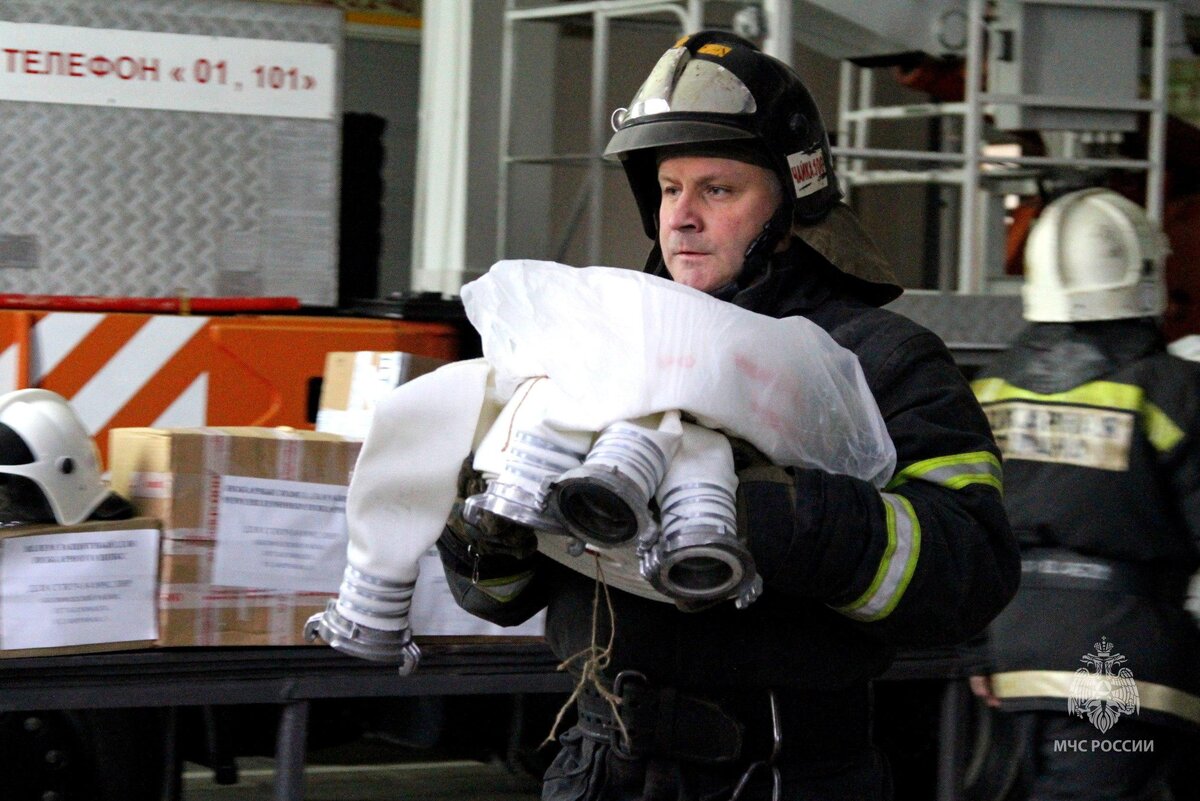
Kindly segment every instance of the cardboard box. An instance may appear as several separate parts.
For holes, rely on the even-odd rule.
[[[361,442],[333,434],[256,428],[136,429],[115,429],[110,436],[111,486],[132,501],[139,514],[159,516],[163,523],[161,581],[158,595],[159,647],[304,645],[303,623],[336,596],[346,561],[345,496]],[[480,640],[541,637],[545,619],[540,615],[522,626],[508,629],[489,624],[460,609],[450,594],[435,550],[423,555],[412,615],[415,635]]]
[[[324,488],[341,488],[343,494],[362,443],[338,435],[285,428],[244,427],[206,428],[120,428],[110,431],[109,446],[110,482],[112,489],[130,500],[140,515],[159,518],[163,523],[163,537],[174,540],[215,541],[222,508],[221,496],[223,478],[242,477],[280,483],[282,493],[300,491],[287,483],[307,485],[317,494]],[[288,503],[285,497],[278,494],[280,508]],[[260,488],[262,498],[272,498]],[[272,508],[262,504],[264,513]]]
[[[327,601],[336,597],[336,592],[286,592],[221,586],[214,582],[214,542],[163,541],[158,645],[166,647],[191,646],[231,646],[304,645],[303,626],[310,616],[324,611]],[[423,640],[447,643],[494,641],[527,641],[544,636],[544,611],[517,627],[502,628],[467,613],[452,598],[437,553],[432,549],[420,560],[420,573],[410,618],[414,634]]]
[[[158,595],[159,627],[158,645],[164,647],[197,646],[265,646],[304,645],[303,627],[309,616],[323,611],[328,600],[336,596],[336,592],[275,591],[266,589],[222,586],[214,582],[215,542],[166,540],[163,543],[160,591]]]
[[[0,528],[0,657],[82,653],[153,647],[158,635],[156,601],[161,531],[159,521],[145,517],[127,520],[86,522],[74,526],[28,525]]]
[[[334,597],[346,562],[345,495],[361,442],[326,433],[256,427],[114,429],[110,435],[111,488],[128,498],[140,514],[161,518],[163,530],[161,582],[158,595],[159,646],[303,645],[303,625],[308,616],[323,609],[328,598]]]
[[[375,407],[379,400],[397,386],[449,363],[444,360],[396,351],[357,351],[353,352],[331,352],[327,354],[316,422],[316,430],[359,439],[365,438]]]

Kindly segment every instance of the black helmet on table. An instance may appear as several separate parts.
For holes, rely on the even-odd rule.
[[[768,256],[780,240],[792,233],[804,239],[844,273],[864,282],[880,303],[901,293],[889,266],[841,202],[842,194],[833,165],[827,131],[812,95],[792,69],[734,33],[709,30],[680,38],[659,60],[627,108],[618,109],[613,116],[614,133],[603,155],[621,159],[648,237],[657,240],[660,197],[657,168],[664,155],[673,153],[722,156],[758,164],[774,172],[782,182],[784,201],[747,254],[747,261]],[[850,248],[833,242],[847,231],[864,239]]]

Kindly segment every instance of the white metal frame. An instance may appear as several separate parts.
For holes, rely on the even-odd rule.
[[[703,19],[703,0],[687,0],[683,2],[663,2],[659,0],[598,0],[531,7],[518,7],[516,0],[507,0],[502,33],[499,157],[497,195],[496,258],[506,258],[509,218],[509,169],[516,164],[572,164],[588,166],[587,192],[589,217],[588,261],[592,264],[600,263],[602,242],[603,190],[605,164],[602,155],[607,141],[610,109],[605,108],[608,80],[608,58],[610,23],[613,19],[665,13],[675,15],[684,31],[699,29]],[[546,154],[515,156],[511,154],[511,132],[514,98],[513,94],[515,45],[515,26],[522,21],[548,21],[590,15],[593,24],[591,101],[589,118],[590,152],[582,154]]]
[[[1168,3],[1157,0],[1019,0],[1030,5],[1051,5],[1140,11],[1152,15],[1151,71],[1150,96],[1146,99],[1098,104],[1095,100],[1056,96],[990,93],[982,89],[985,0],[968,0],[968,34],[965,71],[965,95],[963,103],[934,103],[900,106],[872,106],[872,74],[846,61],[842,62],[838,114],[839,144],[833,151],[845,166],[840,172],[848,191],[857,185],[896,183],[943,183],[960,187],[958,246],[955,289],[959,293],[980,293],[987,289],[980,244],[982,240],[980,202],[982,166],[989,163],[1026,167],[1059,166],[1117,168],[1146,171],[1146,212],[1152,220],[1161,221],[1165,167],[1166,94],[1168,61]],[[1147,154],[1144,159],[1034,156],[987,156],[982,151],[983,118],[986,107],[1007,104],[1026,106],[1141,112],[1149,115]],[[955,116],[963,118],[962,150],[955,152],[913,151],[870,147],[868,125],[875,121],[913,118],[919,116]],[[868,162],[882,159],[943,165],[920,171],[869,168]]]

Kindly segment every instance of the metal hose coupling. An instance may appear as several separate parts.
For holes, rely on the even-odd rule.
[[[660,592],[676,600],[703,602],[733,598],[738,609],[745,608],[761,594],[762,584],[750,553],[737,536],[735,496],[725,487],[708,481],[678,485],[660,493],[662,532],[656,540],[644,543],[639,549],[641,574]]]
[[[469,497],[464,501],[463,516],[468,523],[478,526],[485,521],[486,515],[494,515],[538,530],[562,532],[563,526],[547,503],[551,482],[567,471],[581,464],[584,454],[527,431],[519,431],[513,435],[512,442],[506,452],[502,472],[489,482],[486,491]]]
[[[311,616],[303,627],[306,640],[313,642],[319,638],[338,651],[366,660],[398,664],[399,675],[409,675],[420,662],[420,650],[413,641],[408,619],[415,582],[392,582],[366,574],[348,565],[344,572],[338,598],[329,601],[324,612]]]
[[[601,433],[581,466],[564,473],[550,486],[550,503],[569,533],[584,542],[603,548],[628,542],[657,529],[648,504],[667,470],[669,458],[649,429],[623,421],[612,424]]]

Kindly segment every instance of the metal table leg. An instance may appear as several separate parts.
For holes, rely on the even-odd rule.
[[[938,737],[938,755],[936,801],[956,801],[961,797],[965,757],[965,743],[967,736],[967,712],[971,697],[966,679],[950,679],[945,684],[942,695]]]
[[[163,781],[160,797],[163,801],[182,801],[182,760],[179,744],[179,725],[178,707],[164,707],[162,716],[164,740],[163,749]]]
[[[304,773],[307,739],[307,726],[309,714],[309,701],[293,701],[283,706],[277,732],[275,757],[276,767],[274,801],[303,801],[304,789]]]

